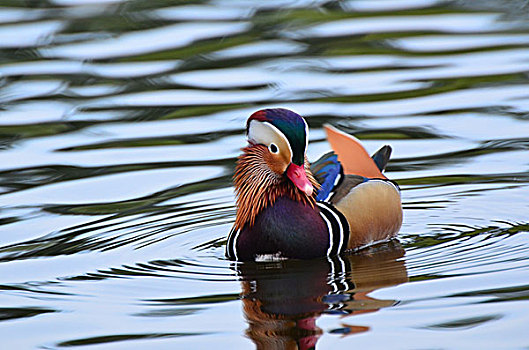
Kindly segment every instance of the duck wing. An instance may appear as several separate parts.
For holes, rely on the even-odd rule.
[[[343,177],[343,169],[341,164],[338,160],[338,156],[332,151],[325,154],[310,165],[310,169],[313,175],[321,186],[317,193],[316,200],[319,201],[327,201],[332,191],[339,183]]]
[[[336,203],[351,191],[351,189],[371,178],[387,179],[382,173],[384,171],[392,153],[392,149],[388,144],[382,147],[370,157],[367,152],[358,139],[351,135],[345,133],[329,125],[324,125],[330,144],[334,151],[330,151],[311,164],[310,169],[315,178],[321,186],[316,198],[319,201],[323,201]]]
[[[360,141],[353,136],[341,131],[334,127],[329,125],[323,125],[327,134],[327,138],[333,150],[338,157],[339,162],[341,162],[345,174],[359,175],[368,178],[386,178],[382,173],[391,153],[391,147],[385,146],[374,154],[374,158],[370,157],[365,148],[361,145]]]

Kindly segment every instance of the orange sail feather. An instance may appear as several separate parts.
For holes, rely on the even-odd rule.
[[[342,164],[345,174],[351,174],[360,175],[369,178],[386,178],[379,169],[373,160],[369,155],[358,139],[351,135],[345,133],[330,125],[324,125],[324,128],[327,134],[327,138],[332,148],[337,155],[339,160]]]

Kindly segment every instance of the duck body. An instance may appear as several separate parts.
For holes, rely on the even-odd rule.
[[[331,127],[326,126],[329,141],[335,152],[329,152],[310,165],[305,156],[308,138],[308,126],[302,117],[287,109],[269,109],[256,112],[248,119],[247,130],[249,145],[245,148],[237,163],[234,181],[237,198],[237,218],[226,245],[226,255],[230,260],[247,261],[264,257],[307,259],[334,255],[378,241],[388,240],[397,234],[402,222],[402,210],[398,186],[384,176],[381,172],[387,163],[391,150],[388,145],[384,147],[371,158],[355,138]]]

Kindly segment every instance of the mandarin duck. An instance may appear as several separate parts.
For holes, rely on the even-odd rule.
[[[401,227],[403,214],[399,186],[382,174],[391,155],[391,146],[384,146],[371,157],[356,138],[329,125],[324,126],[332,150],[311,164],[306,157],[309,129],[305,120],[295,112],[285,109],[261,109],[249,117],[246,124],[247,146],[243,148],[237,162],[234,177],[237,210],[235,223],[229,234],[226,246],[226,255],[230,260],[245,261],[267,258],[280,259],[286,258],[305,259],[336,255],[348,250],[353,250],[395,237]]]

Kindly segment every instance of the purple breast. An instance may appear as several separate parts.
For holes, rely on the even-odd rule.
[[[283,257],[305,259],[326,256],[329,243],[329,235],[327,226],[320,215],[319,210],[285,197],[280,197],[274,204],[261,212],[256,218],[255,224],[249,229],[246,225],[239,234],[236,243],[239,260],[253,260],[256,255],[277,254]]]

